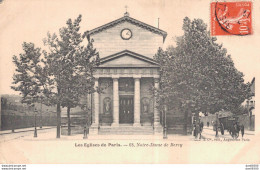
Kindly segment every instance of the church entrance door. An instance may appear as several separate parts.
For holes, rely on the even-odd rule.
[[[134,113],[133,115],[134,107],[134,103],[133,96],[120,96],[119,103],[120,107],[119,105],[119,123],[122,124],[131,124],[133,123]]]

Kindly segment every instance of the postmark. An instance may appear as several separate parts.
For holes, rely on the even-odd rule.
[[[248,1],[243,1],[241,2],[212,2],[211,5],[211,34],[212,36],[221,35],[249,35],[253,33],[252,26],[252,2]]]

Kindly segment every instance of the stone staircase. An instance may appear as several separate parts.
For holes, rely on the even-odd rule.
[[[124,125],[120,124],[118,127],[108,126],[100,126],[100,128],[98,134],[101,135],[134,135],[153,135],[154,133],[153,127],[151,126],[140,126]]]

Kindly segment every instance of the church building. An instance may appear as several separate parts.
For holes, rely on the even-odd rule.
[[[153,58],[159,47],[162,47],[167,35],[165,31],[142,22],[130,17],[127,11],[123,17],[89,31],[90,38],[94,38],[94,46],[100,54],[100,64],[94,74],[95,80],[95,86],[103,89],[103,93],[97,93],[93,94],[93,101],[92,124],[90,128],[90,134],[155,134],[157,133],[162,134],[163,130],[161,121],[162,117],[156,107],[156,103],[151,91],[151,87],[159,88],[159,67]]]

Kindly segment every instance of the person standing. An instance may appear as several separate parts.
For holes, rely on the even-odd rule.
[[[244,133],[244,125],[241,125],[241,129],[240,127],[242,137],[243,139]]]

